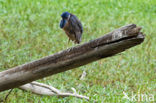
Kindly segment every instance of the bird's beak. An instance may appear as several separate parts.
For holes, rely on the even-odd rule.
[[[60,28],[62,28],[66,25],[67,21],[68,20],[62,19],[60,23]]]

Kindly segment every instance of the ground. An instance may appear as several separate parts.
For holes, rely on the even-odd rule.
[[[61,1],[53,0],[0,0],[0,71],[38,59],[42,57],[50,55],[67,48],[74,46],[76,45],[72,42],[68,43],[68,39],[64,32],[59,28],[60,16],[63,11],[68,11],[76,15],[81,21],[84,28],[84,32],[82,38],[82,43],[87,42],[103,35],[119,27],[133,23],[143,28],[142,32],[146,34],[145,40],[142,44],[132,48],[116,56],[97,61],[81,67],[62,73],[57,74],[37,81],[51,85],[63,91],[72,91],[71,87],[75,88],[79,94],[85,95],[90,97],[90,101],[88,101],[72,97],[61,98],[35,95],[29,92],[25,92],[15,88],[8,98],[8,103],[79,103],[92,103],[96,102],[99,103],[103,102],[112,103],[120,103],[149,102],[153,103],[156,99],[156,35],[156,0],[83,0],[59,0]],[[0,100],[3,100],[8,91],[0,92]],[[84,80],[80,80],[80,76],[84,70],[87,74]],[[139,95],[143,94],[148,98],[139,99]],[[125,93],[128,95],[129,99],[123,98]],[[133,99],[133,95],[137,95],[135,99]],[[155,96],[154,100],[149,98]]]

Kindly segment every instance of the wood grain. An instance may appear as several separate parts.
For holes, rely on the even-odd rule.
[[[17,87],[33,81],[39,79],[52,75],[76,68],[83,65],[87,64],[100,59],[112,56],[116,54],[124,51],[127,49],[137,45],[143,42],[144,40],[144,36],[142,32],[140,32],[141,28],[142,27],[138,27],[134,24],[129,24],[131,25],[124,26],[109,33],[108,33],[101,37],[86,43],[67,49],[46,57],[42,58],[38,60],[27,63],[7,70],[0,72],[0,91],[2,91]]]

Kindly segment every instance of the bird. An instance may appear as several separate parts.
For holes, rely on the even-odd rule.
[[[83,27],[80,21],[74,14],[68,12],[64,12],[61,14],[62,20],[60,22],[60,28],[64,30],[69,39],[68,42],[71,40],[74,41],[75,44],[79,44],[81,42],[81,38],[83,31]]]

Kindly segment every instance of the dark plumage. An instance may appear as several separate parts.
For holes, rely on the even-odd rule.
[[[74,42],[79,44],[81,41],[81,37],[83,32],[83,28],[81,23],[79,19],[74,15],[68,12],[64,12],[64,14],[63,12],[61,16],[62,18],[62,19],[60,23],[60,28],[62,28],[65,32],[69,38],[69,40],[75,41]]]

